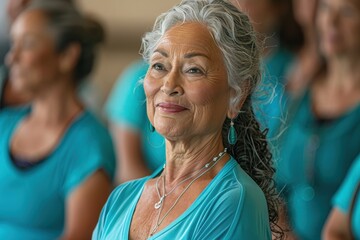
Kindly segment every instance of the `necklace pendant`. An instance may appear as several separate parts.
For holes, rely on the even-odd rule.
[[[154,208],[157,209],[159,209],[162,205],[164,197],[161,197],[159,201],[158,202],[154,204]]]

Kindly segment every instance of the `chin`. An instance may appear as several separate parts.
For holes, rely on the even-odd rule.
[[[10,81],[11,91],[17,94],[32,95],[34,95],[34,92],[30,90],[30,89],[25,83],[24,85],[22,81],[18,80],[16,81]]]
[[[159,124],[158,126],[157,124],[155,128],[158,133],[164,137],[169,140],[175,140],[180,138],[183,134],[184,130],[179,129],[177,128],[173,125],[163,125]]]

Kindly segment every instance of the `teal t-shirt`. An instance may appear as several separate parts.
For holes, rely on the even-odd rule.
[[[344,214],[349,214],[349,209],[352,202],[355,199],[353,210],[352,217],[351,221],[353,234],[356,240],[360,240],[360,193],[358,193],[357,197],[354,199],[354,196],[356,189],[360,183],[360,154],[353,164],[345,180],[342,184],[340,188],[333,199],[333,206],[339,208]]]
[[[215,177],[186,211],[166,227],[155,234],[148,239],[205,239],[209,240],[216,239],[258,239],[264,240],[271,239],[271,233],[269,224],[268,211],[265,196],[257,184],[242,170],[237,162],[232,158]],[[129,182],[119,186],[111,195],[102,211],[101,215],[96,228],[93,234],[93,240],[118,239],[128,239],[131,221],[137,203],[142,193],[145,183],[150,179],[160,174],[162,168],[159,168],[152,176]]]
[[[106,115],[111,122],[115,123],[139,133],[142,139],[142,149],[146,162],[148,168],[153,171],[165,163],[165,142],[163,137],[156,132],[151,132],[149,129],[150,123],[147,116],[146,107],[146,99],[143,87],[140,81],[145,77],[148,67],[148,65],[141,61],[132,64],[129,68],[128,67],[119,78],[114,87],[109,97],[105,107]]]
[[[64,227],[66,201],[72,191],[83,182],[98,169],[104,169],[109,176],[113,178],[115,167],[115,156],[109,133],[95,118],[91,113],[85,111],[76,119],[72,123],[56,148],[46,159],[31,168],[23,169],[16,167],[10,157],[9,144],[16,128],[21,120],[31,111],[29,107],[21,107],[23,108],[5,109],[0,112],[0,220],[0,239],[16,240],[20,239],[33,240],[51,240],[56,239],[62,234]]]
[[[321,239],[321,232],[324,224],[331,209],[331,200],[336,191],[339,187],[353,161],[360,151],[360,104],[336,119],[322,121],[317,119],[312,112],[311,95],[308,90],[303,97],[296,103],[296,110],[289,119],[287,128],[280,141],[279,159],[277,163],[277,179],[279,191],[285,189],[283,192],[286,199],[289,216],[294,232],[298,235],[300,239],[309,240],[316,240]]]

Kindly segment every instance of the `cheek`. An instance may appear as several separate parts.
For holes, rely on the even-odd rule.
[[[152,101],[157,92],[159,91],[161,86],[160,85],[156,80],[152,78],[147,75],[146,75],[144,79],[143,85],[146,97],[148,99]]]
[[[154,113],[154,100],[155,96],[159,91],[160,87],[155,80],[152,79],[147,76],[146,75],[143,84],[144,90],[146,97],[147,113],[150,120],[152,121],[152,120]]]
[[[193,86],[188,88],[187,94],[189,99],[191,99],[193,104],[197,106],[204,107],[208,108],[210,105],[210,108],[218,108],[219,105],[225,109],[226,107],[227,109],[227,105],[229,97],[229,92],[228,92],[226,87],[221,85],[213,85],[211,86]]]
[[[29,77],[34,77],[38,78],[38,80],[53,78],[58,72],[58,63],[56,58],[53,54],[45,53],[47,52],[43,52],[35,54],[28,53],[30,54],[24,54],[22,61],[22,65],[27,74],[29,74]]]

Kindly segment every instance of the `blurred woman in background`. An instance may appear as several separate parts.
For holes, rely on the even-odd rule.
[[[106,103],[105,109],[115,146],[118,166],[116,176],[117,183],[122,183],[134,179],[144,177],[150,174],[165,163],[165,139],[152,128],[146,113],[146,98],[143,86],[141,82],[144,78],[149,67],[144,61],[136,61],[126,68],[117,81]]]
[[[98,217],[100,210],[112,188],[111,180],[114,174],[115,158],[111,140],[107,131],[91,113],[87,111],[77,97],[76,91],[77,85],[92,71],[95,55],[95,47],[103,38],[103,30],[99,25],[87,20],[71,5],[63,1],[34,1],[15,21],[11,29],[12,46],[6,60],[10,68],[10,83],[14,90],[26,93],[31,96],[31,105],[22,107],[5,109],[0,112],[0,189],[2,193],[0,200],[0,239],[89,239]]]
[[[311,81],[309,87],[302,96],[293,103],[292,111],[289,117],[288,128],[282,137],[280,147],[280,158],[278,162],[278,173],[279,189],[285,187],[283,192],[287,203],[287,212],[294,234],[300,239],[320,239],[323,226],[331,208],[331,199],[343,180],[351,164],[360,151],[360,21],[360,2],[356,0],[320,0],[318,9],[317,24],[319,35],[319,44],[321,53],[324,57],[327,67]]]

